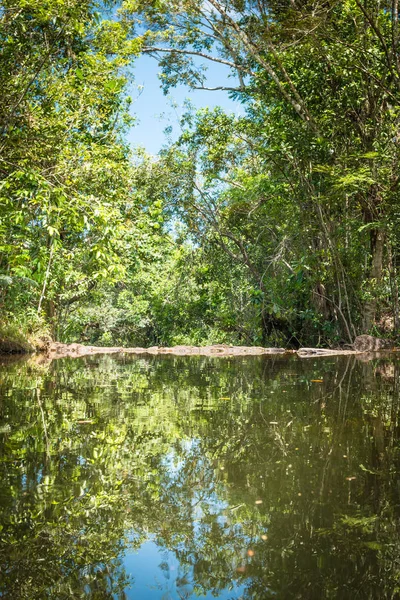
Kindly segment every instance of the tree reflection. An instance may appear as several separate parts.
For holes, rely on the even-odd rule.
[[[123,553],[129,548],[138,548],[148,539],[175,553],[181,567],[174,581],[177,598],[209,593],[226,598],[234,584],[243,585],[245,599],[290,598],[393,598],[398,594],[399,564],[399,450],[398,397],[399,363],[395,358],[362,363],[353,357],[305,360],[261,357],[216,360],[202,357],[170,357],[127,358],[115,356],[39,364],[29,361],[3,366],[1,386],[0,595],[5,598],[128,598],[130,577],[123,567]],[[160,566],[169,577],[167,562]]]

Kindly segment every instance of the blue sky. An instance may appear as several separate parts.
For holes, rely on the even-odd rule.
[[[133,146],[143,146],[149,154],[156,154],[166,142],[164,131],[167,126],[172,126],[172,136],[175,140],[180,133],[178,121],[180,116],[184,111],[183,102],[188,98],[196,108],[221,106],[225,111],[239,114],[244,110],[240,104],[229,99],[227,91],[206,91],[200,90],[192,91],[183,86],[171,89],[169,96],[164,96],[157,75],[160,70],[156,61],[148,56],[140,56],[135,63],[135,86],[143,86],[143,90],[140,94],[136,89],[133,93],[134,102],[131,109],[132,114],[137,118],[136,124],[128,134],[128,141]],[[212,87],[225,84],[232,85],[232,80],[227,79],[227,71],[225,67],[216,63],[210,63],[207,72],[207,85]],[[174,109],[173,104],[178,105]]]

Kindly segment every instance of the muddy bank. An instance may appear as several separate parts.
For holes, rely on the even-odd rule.
[[[244,356],[296,354],[301,357],[331,356],[360,354],[361,353],[353,350],[343,350],[304,348],[297,350],[287,350],[283,348],[272,348],[222,345],[214,345],[201,347],[181,345],[168,348],[164,347],[155,346],[147,348],[139,347],[130,348],[114,347],[105,347],[87,346],[79,344],[65,344],[54,342],[48,345],[45,351],[47,357],[53,359],[67,357],[80,357],[98,354],[139,354],[162,355],[166,354],[180,356],[190,355],[213,356]]]

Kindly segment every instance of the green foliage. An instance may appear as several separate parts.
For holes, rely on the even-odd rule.
[[[195,0],[157,2],[139,1],[47,3],[7,0],[0,5],[0,132],[0,311],[24,320],[24,312],[44,318],[57,339],[107,344],[159,344],[221,342],[293,345],[330,345],[352,340],[360,331],[388,334],[400,325],[398,278],[400,244],[398,203],[400,74],[398,55],[399,34],[394,2],[301,3],[296,9],[288,2],[203,3]],[[207,87],[204,59],[225,65],[233,83],[222,88],[244,106],[240,118],[220,109],[188,110],[181,123],[182,136],[155,159],[129,149],[123,136],[133,121],[129,114],[132,63],[140,51],[159,58],[163,89],[183,83],[191,88]]]
[[[397,258],[399,245],[397,221],[399,144],[398,139],[399,91],[398,22],[393,3],[338,2],[333,7],[313,2],[294,6],[271,1],[255,6],[250,2],[224,4],[216,0],[207,5],[192,0],[179,5],[168,1],[163,12],[144,0],[133,8],[147,21],[148,29],[143,39],[143,51],[159,57],[164,88],[184,82],[191,87],[207,87],[203,62],[216,61],[226,66],[233,83],[225,89],[244,104],[245,115],[237,119],[218,110],[187,115],[182,124],[184,133],[165,159],[166,167],[176,173],[168,191],[170,202],[199,244],[211,241],[248,271],[248,282],[264,295],[260,315],[264,339],[270,339],[275,330],[281,338],[324,343],[353,338],[357,332],[377,326],[383,315],[398,326]],[[301,261],[308,268],[296,271]],[[132,8],[128,3],[124,6],[128,15]],[[131,11],[132,26],[137,15]]]
[[[131,42],[128,55],[123,23],[115,22],[111,28],[106,20],[99,20],[97,9],[105,10],[104,6],[83,2],[73,2],[67,7],[57,2],[14,2],[3,4],[0,20],[0,38],[3,42],[0,57],[0,83],[4,92],[0,106],[0,127],[2,134],[0,169],[0,235],[2,284],[1,289],[3,305],[15,313],[29,306],[46,313],[55,330],[60,314],[71,303],[82,297],[101,280],[111,281],[122,277],[124,268],[119,258],[118,246],[126,233],[122,210],[129,198],[129,152],[123,140],[123,132],[129,124],[128,65],[136,49]]]

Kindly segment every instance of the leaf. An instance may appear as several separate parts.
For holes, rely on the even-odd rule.
[[[57,234],[58,234],[58,230],[55,228],[49,225],[48,227],[47,225],[47,230],[49,234],[51,237]]]
[[[362,471],[372,474],[376,475],[379,473],[375,471],[369,469],[362,464],[359,465],[359,466]]]
[[[363,542],[363,546],[364,546],[372,550],[374,550],[378,551],[383,549],[383,545],[378,542],[374,541],[366,541],[368,542]]]
[[[112,92],[116,92],[120,90],[121,86],[121,85],[120,81],[116,79],[114,79],[107,81],[104,85],[104,87],[108,90]]]
[[[379,153],[375,151],[371,151],[361,155],[362,158],[372,159],[378,157],[379,155]]]
[[[11,285],[12,285],[13,280],[12,277],[5,275],[0,275],[0,287],[7,287]]]
[[[380,220],[380,222],[373,222],[367,223],[358,228],[357,232],[361,232],[365,230],[378,229],[382,229],[383,224]]]

